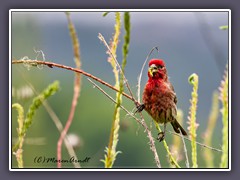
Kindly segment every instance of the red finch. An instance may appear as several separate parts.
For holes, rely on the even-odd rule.
[[[138,107],[139,112],[145,109],[148,113],[157,123],[164,124],[164,128],[163,132],[159,133],[158,136],[158,140],[161,141],[164,139],[166,129],[166,125],[169,121],[173,127],[173,128],[176,133],[180,133],[180,130],[183,135],[187,135],[186,131],[183,129],[176,119],[177,115],[177,105],[176,107],[177,99],[176,94],[173,87],[168,78],[167,71],[164,61],[159,59],[152,59],[149,63],[148,76],[148,80],[145,86],[143,94],[143,104]]]

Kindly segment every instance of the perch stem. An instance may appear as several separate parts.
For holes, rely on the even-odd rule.
[[[83,75],[95,80],[108,87],[115,91],[119,92],[119,89],[116,88],[108,83],[97,77],[80,69],[79,69],[64,65],[51,62],[36,60],[14,60],[13,59],[12,64],[22,64],[24,63],[32,65],[41,64],[45,65],[51,68],[54,67],[56,67],[68,70],[79,73],[83,74]],[[133,100],[131,96],[123,92],[122,95],[131,100]],[[137,103],[140,105],[138,102]]]

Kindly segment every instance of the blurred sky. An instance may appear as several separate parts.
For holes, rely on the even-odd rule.
[[[174,87],[178,97],[178,108],[182,109],[185,113],[185,123],[187,120],[188,109],[189,110],[192,87],[188,82],[188,77],[193,73],[199,74],[199,98],[197,116],[197,120],[200,124],[200,128],[206,128],[206,124],[210,110],[213,91],[218,89],[227,63],[228,55],[228,31],[219,30],[219,26],[228,25],[228,12],[131,12],[131,32],[130,47],[126,69],[126,75],[132,88],[136,92],[137,79],[142,65],[151,48],[155,46],[159,46],[159,53],[153,52],[150,58],[160,58],[165,61],[171,81]],[[14,59],[19,59],[27,55],[33,60],[35,56],[33,49],[43,50],[47,61],[51,61],[67,65],[74,66],[72,47],[68,29],[66,15],[62,12],[13,12],[12,21],[13,32],[12,33],[12,55]],[[105,17],[102,16],[103,12],[74,12],[70,15],[76,28],[80,42],[80,47],[82,62],[82,67],[85,71],[93,74],[114,85],[114,80],[111,67],[107,61],[106,49],[97,37],[100,32],[108,42],[114,31],[114,13],[110,13]],[[54,70],[57,72],[49,74],[49,79],[67,79],[69,73],[59,70]],[[124,31],[122,27],[120,42],[117,52],[117,58],[121,62]],[[147,68],[145,68],[142,81],[142,89],[147,80]],[[91,89],[92,86],[86,81],[84,85]],[[218,127],[221,128],[221,120],[219,120]]]

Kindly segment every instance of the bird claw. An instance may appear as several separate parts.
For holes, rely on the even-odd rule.
[[[165,137],[165,133],[163,132],[162,132],[158,133],[157,141],[158,139],[160,143],[162,141],[163,141]]]
[[[145,107],[145,105],[143,104],[141,104],[137,106],[137,109],[135,113],[134,114],[142,112]]]

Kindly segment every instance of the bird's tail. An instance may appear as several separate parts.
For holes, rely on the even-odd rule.
[[[176,119],[172,122],[171,121],[171,125],[172,125],[174,130],[176,133],[180,133],[179,129],[180,129],[182,134],[186,136],[187,136],[187,134],[185,130],[183,128],[178,122]]]

